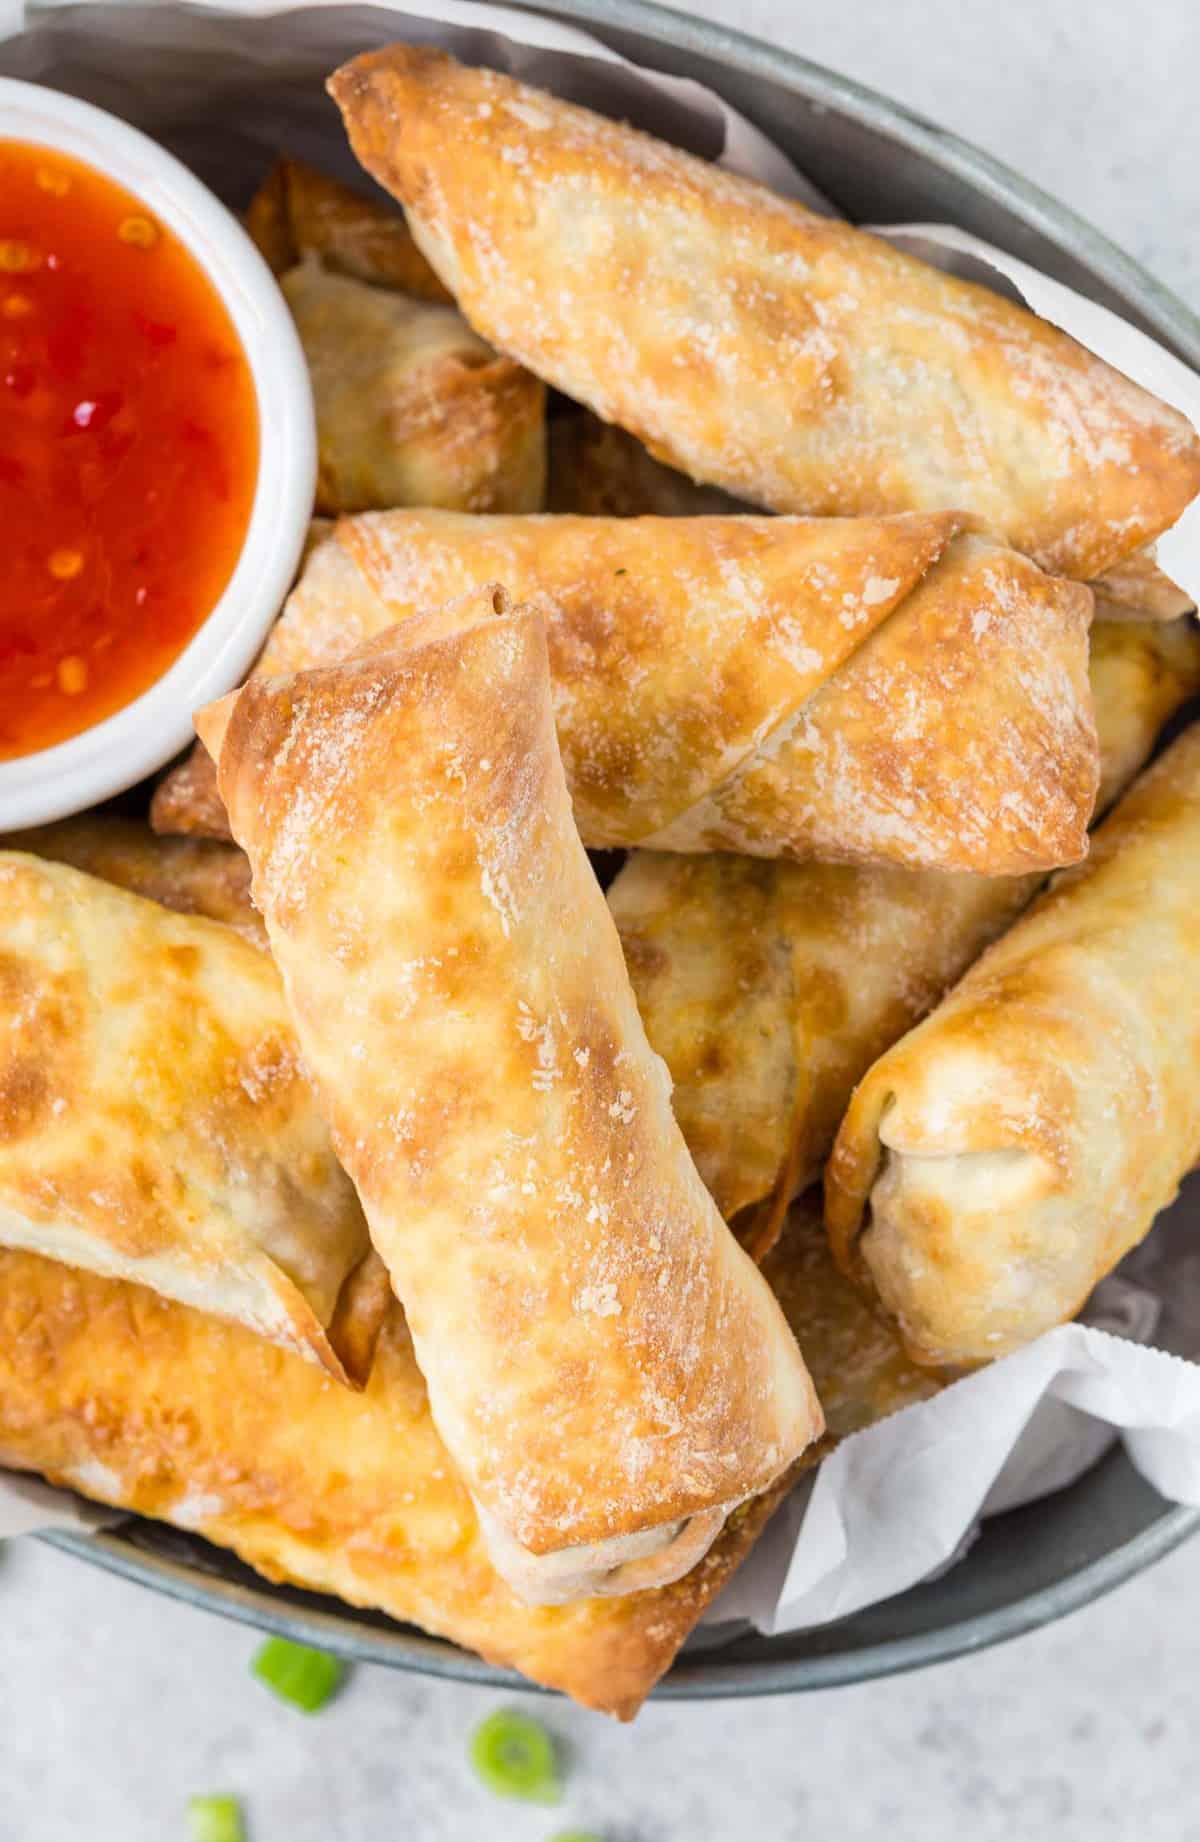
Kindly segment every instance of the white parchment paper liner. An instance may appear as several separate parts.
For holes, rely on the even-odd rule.
[[[1178,1358],[1200,1356],[1200,1248],[1194,1247],[1200,1190],[1163,1216],[1145,1246],[1094,1297],[1087,1324],[1065,1325],[1000,1363],[844,1442],[781,1512],[712,1614],[716,1621],[748,1619],[766,1633],[795,1630],[847,1615],[941,1571],[967,1548],[980,1515],[1030,1500],[1077,1478],[1119,1436],[1136,1468],[1169,1499],[1200,1505],[1200,1366]],[[395,38],[435,43],[629,120],[825,210],[830,207],[755,127],[695,82],[635,68],[577,28],[472,1],[366,7],[344,0],[294,10],[253,0],[156,0],[152,8],[130,0],[0,4],[0,68],[7,74],[51,81],[123,115],[173,147],[235,204],[243,202],[276,151],[285,150],[349,178],[354,164],[317,77],[354,51]],[[1139,330],[1031,267],[949,225],[875,226],[913,253],[1018,297],[1200,424],[1200,378]],[[95,1526],[104,1514],[36,1481],[0,1474],[0,1536],[53,1526]],[[1200,510],[1193,506],[1157,546],[1161,563],[1190,594],[1200,597]],[[1143,1347],[1153,1332],[1165,1349]]]

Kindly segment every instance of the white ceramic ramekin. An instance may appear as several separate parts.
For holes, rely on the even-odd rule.
[[[260,431],[257,485],[242,551],[225,591],[185,650],[161,678],[129,705],[64,743],[0,764],[0,830],[9,831],[75,813],[135,783],[167,762],[192,738],[192,712],[240,681],[256,655],[294,574],[312,510],[316,463],[315,427],[308,372],[290,314],[269,269],[235,218],[183,165],[153,141],[105,111],[40,85],[0,78],[0,137],[51,147],[89,163],[132,192],[189,247],[212,281],[232,318],[255,382]]]

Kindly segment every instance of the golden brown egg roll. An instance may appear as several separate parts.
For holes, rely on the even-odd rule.
[[[977,962],[934,1012],[875,1063],[854,1094],[826,1172],[827,1221],[836,1258],[890,1313],[915,1360],[966,1367],[1003,1355],[1076,1313],[1095,1284],[1143,1237],[1200,1153],[1200,739],[1199,726],[1178,739],[1098,828],[1087,864],[1058,878],[1012,929]]]
[[[0,838],[0,849],[22,851],[69,865],[177,912],[201,915],[224,923],[258,946],[266,946],[265,930],[251,899],[249,861],[238,847],[214,840],[156,836],[144,822],[105,813],[88,813]]]
[[[214,841],[157,836],[145,823],[102,812],[89,812],[0,840],[0,849],[19,850],[67,864],[179,913],[202,915],[225,924],[260,949],[267,949],[266,930],[251,898],[249,861],[238,847]],[[327,1338],[348,1380],[360,1384],[370,1372],[375,1345],[391,1304],[390,1281],[372,1249],[342,1282],[326,1328]]]
[[[1168,529],[1200,488],[1200,442],[1186,420],[1027,309],[646,135],[486,69],[466,68],[441,51],[395,45],[356,57],[329,80],[360,163],[404,205],[414,237],[473,325],[495,345],[692,477],[778,511],[838,515],[955,507],[1050,570],[1086,580]]]
[[[707,1557],[684,1578],[663,1588],[536,1609],[522,1604],[491,1566],[469,1494],[439,1440],[401,1309],[392,1305],[365,1391],[356,1395],[249,1332],[161,1298],[145,1288],[77,1272],[34,1255],[0,1251],[0,1464],[38,1472],[102,1501],[202,1533],[266,1575],[420,1625],[597,1709],[629,1719],[747,1552],[788,1485],[786,1480],[734,1512]],[[815,1351],[814,1375],[828,1408],[830,1437],[805,1455],[806,1464],[833,1441],[937,1390],[936,1378],[908,1362],[893,1336],[833,1267],[818,1210],[807,1203],[796,1208],[766,1270],[786,1312]]]
[[[192,1530],[231,1550],[266,1577],[377,1609],[458,1643],[593,1707],[629,1720],[705,1609],[745,1555],[783,1487],[736,1510],[705,1560],[684,1580],[624,1598],[594,1598],[563,1606],[531,1608],[520,1601],[491,1566],[473,1504],[433,1426],[423,1379],[398,1305],[388,1317],[365,1390],[356,1394],[242,1328],[171,1302],[142,1287],[94,1277],[28,1254],[0,1250],[0,1464],[36,1472],[98,1500]]]
[[[329,514],[400,505],[431,505],[482,511],[533,511],[542,505],[545,475],[544,389],[540,382],[486,345],[452,307],[424,301],[329,272],[311,257],[279,278],[299,333],[312,382],[318,437],[317,510]]]
[[[727,1219],[742,1216],[737,1229],[751,1251],[764,1252],[779,1224],[781,1204],[818,1177],[855,1084],[878,1056],[919,1019],[1033,897],[1041,877],[988,878],[874,866],[766,863],[722,854],[690,857],[643,851],[632,854],[607,892],[647,1034],[672,1073],[674,1110],[702,1176]],[[1200,632],[1190,620],[1155,626],[1101,623],[1092,628],[1090,670],[1102,761],[1098,809],[1106,809],[1146,763],[1163,723],[1200,689]],[[768,1197],[774,1206],[748,1218],[742,1214]]]
[[[724,854],[686,858],[638,851],[607,891],[647,1033],[672,1073],[674,1110],[701,1175],[721,1210],[757,1259],[771,1244],[788,1197],[817,1178],[856,1081],[877,1055],[932,1006],[951,982],[1027,903],[1040,878],[989,878],[871,866],[767,864]],[[768,1198],[774,1206],[762,1217],[753,1208]]]
[[[1200,626],[1192,619],[1158,623],[1096,622],[1091,630],[1089,668],[1100,748],[1101,773],[1094,818],[1102,818],[1144,768],[1161,733],[1170,720],[1200,694]]]
[[[415,243],[401,211],[381,194],[372,200],[296,160],[282,158],[270,172],[246,211],[246,228],[277,278],[307,255],[316,255],[327,270],[399,291],[422,300],[448,302],[452,299]]]
[[[38,1472],[98,1500],[200,1532],[266,1575],[420,1625],[597,1709],[629,1720],[748,1550],[788,1486],[785,1482],[736,1510],[705,1560],[675,1584],[626,1596],[535,1608],[521,1604],[490,1564],[472,1503],[434,1428],[402,1310],[393,1304],[365,1393],[352,1393],[247,1331],[159,1297],[145,1288],[77,1272],[37,1256],[0,1250],[0,1464]],[[838,1438],[937,1390],[935,1377],[912,1366],[832,1265],[818,1212],[796,1209],[770,1264],[771,1279],[826,1365],[820,1383],[829,1400],[831,1435]]]
[[[364,638],[496,580],[547,617],[558,733],[581,837],[594,849],[645,844],[673,850],[729,849],[754,855],[837,858],[1007,872],[1071,862],[1083,852],[1098,766],[1086,667],[1090,591],[1043,575],[1030,561],[975,537],[955,538],[947,515],[861,520],[742,518],[480,518],[415,510],[345,520],[313,555],[255,669],[298,670],[343,655]],[[154,823],[202,825],[212,800],[192,767],[186,787],[169,786],[154,808]]]
[[[347,1378],[329,1332],[343,1287],[370,1250],[366,1225],[351,1183],[335,1160],[329,1134],[301,1065],[277,974],[268,956],[223,925],[160,907],[67,866],[15,852],[0,852],[0,1245],[44,1253],[103,1275],[143,1281],[166,1295],[236,1321]]]
[[[284,980],[304,1057],[326,1105],[339,1155],[361,1195],[375,1244],[405,1305],[437,1426],[477,1505],[493,1561],[525,1597],[546,1602],[670,1581],[699,1561],[736,1505],[770,1487],[821,1431],[821,1416],[800,1353],[763,1279],[732,1238],[702,1185],[671,1113],[667,1072],[645,1040],[612,921],[575,830],[554,731],[545,630],[536,614],[498,612],[487,594],[470,622],[438,614],[392,632],[342,664],[283,679],[258,679],[198,716]]]

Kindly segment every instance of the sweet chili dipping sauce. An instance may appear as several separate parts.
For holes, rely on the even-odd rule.
[[[203,623],[231,577],[247,529],[257,474],[259,435],[254,382],[230,317],[209,279],[183,244],[133,196],[94,169],[49,149],[0,139],[0,741],[0,759],[23,755],[72,737],[133,700],[163,674]]]

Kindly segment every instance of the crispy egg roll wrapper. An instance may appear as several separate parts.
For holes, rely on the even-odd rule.
[[[447,303],[452,299],[417,246],[401,212],[390,199],[364,197],[343,184],[293,159],[283,159],[271,170],[248,207],[245,220],[247,230],[277,278],[307,255],[317,255],[325,269],[426,300]]]
[[[838,515],[955,507],[1052,571],[1086,580],[1141,547],[1172,524],[1200,487],[1200,443],[1187,421],[1047,323],[1001,296],[930,267],[879,240],[652,138],[490,70],[467,68],[443,52],[398,44],[354,58],[328,82],[361,165],[402,203],[415,238],[468,319],[492,343],[692,477],[778,511]]]
[[[31,1254],[0,1251],[0,1463],[37,1472],[93,1498],[192,1530],[231,1550],[265,1576],[389,1613],[606,1712],[629,1719],[747,1552],[791,1479],[735,1510],[706,1557],[683,1578],[663,1588],[536,1609],[522,1604],[490,1563],[472,1501],[434,1427],[423,1381],[399,1305],[391,1306],[365,1392],[354,1393],[245,1330],[166,1300],[142,1287],[81,1273]],[[832,1264],[818,1214],[797,1208],[768,1266],[782,1304],[816,1352],[832,1437],[840,1437],[936,1390],[936,1378],[912,1365]],[[811,1446],[803,1464],[829,1447]]]
[[[314,553],[256,669],[297,670],[343,656],[365,638],[495,580],[546,616],[558,734],[581,837],[593,849],[645,844],[686,851],[726,848],[760,856],[826,857],[1006,871],[1058,865],[1081,855],[1096,789],[1096,748],[1086,665],[1090,591],[1043,575],[1029,560],[976,537],[957,537],[947,516],[856,520],[735,518],[483,518],[412,510],[345,520]],[[166,782],[153,821],[198,829],[211,807],[211,783],[192,765],[185,785]]]
[[[780,1217],[772,1210],[768,1232],[752,1206],[802,1188],[818,1175],[856,1081],[879,1053],[934,1004],[950,983],[1026,904],[1039,878],[987,878],[832,864],[782,865],[723,855],[688,858],[638,851],[607,891],[648,1036],[672,1072],[674,1109],[706,1186],[757,1257],[763,1254]]]
[[[554,732],[544,626],[533,613],[497,613],[488,593],[472,625],[439,613],[335,666],[283,679],[257,679],[196,719],[219,768],[221,794],[253,867],[254,893],[287,989],[305,1060],[325,1101],[339,1154],[363,1201],[374,1242],[405,1305],[437,1425],[479,1509],[492,1559],[527,1598],[569,1598],[677,1577],[703,1555],[735,1505],[769,1487],[821,1432],[822,1420],[802,1358],[773,1298],[706,1194],[671,1113],[667,1071],[646,1043],[614,927],[575,830]]]
[[[317,511],[333,514],[400,505],[430,505],[481,511],[534,511],[542,505],[545,475],[544,389],[541,383],[480,340],[453,307],[424,301],[327,271],[312,257],[284,273],[279,280],[299,334],[312,383],[318,438]]]
[[[924,1014],[1030,900],[1041,878],[991,878],[862,866],[768,864],[726,855],[693,857],[639,851],[631,856],[607,892],[647,1034],[673,1076],[673,1106],[700,1172],[727,1220],[772,1197],[774,1208],[737,1226],[759,1252],[779,1225],[779,1206],[818,1177],[855,1084],[877,1058]],[[1154,626],[1102,623],[1092,628],[1090,670],[1101,753],[1100,810],[1108,807],[1146,763],[1163,723],[1200,689],[1200,633],[1189,620]]]
[[[769,518],[660,519],[484,517],[410,511],[345,520],[315,546],[255,669],[259,674],[303,670],[343,658],[360,644],[425,609],[467,598],[490,581],[500,581],[517,600],[535,604],[547,619],[560,741],[585,842],[617,845],[678,815],[746,754],[915,589],[954,535],[954,518],[812,521]],[[192,828],[208,822],[213,796],[200,768],[189,761],[185,780],[170,775],[156,802],[153,822]]]
[[[334,1157],[329,1133],[299,1059],[277,973],[268,956],[224,925],[166,909],[61,863],[0,851],[0,1245],[43,1253],[100,1274],[143,1282],[167,1296],[241,1323],[258,1335],[299,1351],[343,1381],[349,1376],[328,1334],[344,1287],[369,1253],[367,1227],[352,1185]]]
[[[158,836],[143,822],[96,811],[11,835],[0,847],[62,862],[179,913],[201,915],[225,924],[261,950],[268,948],[265,927],[251,899],[249,860],[236,845]],[[370,1372],[375,1344],[391,1305],[390,1281],[375,1252],[368,1248],[358,1264],[347,1271],[326,1326],[326,1335],[348,1380],[360,1384]]]
[[[1015,926],[977,962],[934,1012],[876,1062],[858,1087],[838,1135],[826,1175],[827,1221],[836,1258],[890,1313],[915,1360],[965,1367],[1005,1354],[1075,1314],[1095,1284],[1144,1236],[1200,1152],[1200,728],[1193,727],[1149,769],[1097,830],[1087,864],[1056,879]]]

